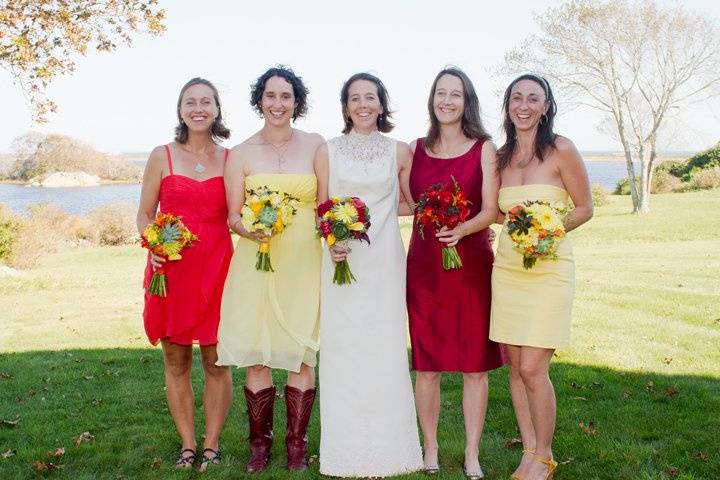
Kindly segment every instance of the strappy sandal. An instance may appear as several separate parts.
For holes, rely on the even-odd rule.
[[[202,458],[199,468],[198,466],[198,472],[202,472],[206,471],[209,465],[216,465],[220,464],[221,460],[221,454],[220,449],[216,450],[209,448],[204,448]],[[212,456],[208,456],[207,452],[211,452]]]
[[[523,449],[523,455],[528,454],[532,455],[534,458],[535,454],[535,451],[527,449]],[[510,478],[510,480],[524,480],[522,476],[523,475],[512,475]]]
[[[546,458],[533,454],[533,458],[538,462],[547,465],[547,472],[544,480],[552,480],[554,473],[557,468],[558,464],[552,457]]]
[[[184,469],[191,468],[195,461],[196,457],[196,450],[189,448],[181,450],[178,458],[175,464],[175,469]],[[190,452],[190,455],[185,455],[186,452]]]

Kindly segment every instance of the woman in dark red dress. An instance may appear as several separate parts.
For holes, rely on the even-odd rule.
[[[199,344],[205,379],[203,402],[205,417],[204,449],[199,469],[204,471],[209,464],[220,462],[219,437],[231,403],[232,387],[229,368],[214,365],[217,360],[216,346],[221,296],[232,252],[232,247],[227,220],[227,212],[223,174],[227,151],[215,142],[229,137],[230,133],[223,123],[218,92],[208,80],[193,78],[181,89],[177,106],[178,125],[174,142],[154,149],[149,158],[145,170],[137,219],[138,230],[142,232],[148,224],[153,222],[159,203],[160,211],[180,216],[187,227],[200,239],[182,252],[182,260],[167,264],[167,297],[160,297],[146,293],[154,268],[165,262],[162,257],[150,254],[144,277],[145,296],[144,325],[149,340],[154,346],[161,341],[163,349],[166,391],[169,408],[182,443],[180,455],[176,463],[177,468],[191,468],[196,458],[194,419],[195,404],[190,377],[193,344]]]
[[[410,182],[413,198],[417,199],[432,184],[450,182],[453,175],[471,202],[471,219],[451,230],[443,230],[435,237],[426,234],[424,240],[420,238],[417,229],[413,229],[407,260],[407,296],[413,367],[416,371],[416,404],[424,439],[424,460],[426,470],[431,473],[438,471],[437,430],[440,406],[440,372],[462,372],[464,382],[463,395],[463,410],[466,431],[465,472],[469,478],[481,478],[482,472],[478,459],[478,454],[487,403],[488,387],[487,372],[503,364],[499,344],[489,341],[490,289],[493,258],[488,228],[497,218],[498,179],[495,170],[495,148],[481,124],[478,100],[471,82],[465,73],[455,68],[447,68],[438,74],[431,88],[428,106],[431,125],[427,137],[412,143],[414,154]],[[455,245],[463,263],[462,269],[446,271],[442,268],[441,250],[445,245]]]

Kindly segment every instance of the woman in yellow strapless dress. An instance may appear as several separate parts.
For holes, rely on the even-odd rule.
[[[549,377],[549,365],[555,349],[569,344],[574,285],[574,263],[570,238],[564,237],[557,251],[557,260],[541,259],[528,271],[523,266],[522,255],[514,250],[505,225],[503,227],[493,268],[490,339],[505,344],[510,362],[510,380],[511,394],[524,448],[521,461],[511,478],[518,480],[550,479],[557,465],[553,458],[552,449],[556,412],[554,389]],[[506,142],[498,151],[498,168],[501,178],[499,206],[503,215],[512,207],[526,201],[571,202],[575,205],[564,221],[566,231],[570,231],[589,220],[594,212],[587,174],[582,159],[571,141],[554,133],[553,122],[557,107],[549,85],[544,78],[529,73],[516,78],[505,91],[503,108]]]
[[[306,112],[307,90],[299,77],[286,67],[269,68],[252,87],[251,103],[266,122],[261,130],[233,149],[229,157],[225,175],[230,227],[240,236],[231,262],[224,289],[218,338],[218,364],[247,367],[245,391],[249,422],[250,458],[246,468],[250,472],[258,472],[267,468],[272,448],[273,407],[276,389],[272,382],[271,368],[289,371],[284,396],[288,415],[286,437],[287,465],[290,470],[306,469],[306,431],[315,397],[315,369],[318,346],[321,245],[315,233],[315,213],[317,185],[314,169],[315,150],[324,142],[321,136],[293,129],[290,122]],[[269,249],[274,272],[257,271],[255,265],[259,243],[268,241],[259,233],[249,233],[243,228],[240,213],[248,189],[256,189],[264,186],[295,196],[301,201],[291,224],[279,234],[269,238]]]

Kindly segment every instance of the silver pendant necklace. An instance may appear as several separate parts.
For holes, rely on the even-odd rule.
[[[199,162],[195,164],[194,171],[198,173],[198,174],[202,174],[207,168]]]

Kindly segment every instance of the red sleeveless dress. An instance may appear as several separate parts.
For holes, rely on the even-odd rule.
[[[503,362],[499,345],[489,340],[489,328],[491,297],[491,275],[494,256],[489,241],[489,229],[469,235],[460,240],[456,247],[463,263],[462,269],[445,271],[442,266],[441,250],[444,245],[431,234],[422,239],[414,226],[407,258],[407,302],[412,350],[413,369],[420,371],[484,372],[502,366]],[[424,139],[418,139],[413,159],[410,181],[411,194],[416,201],[431,184],[451,182],[451,174],[456,179],[471,202],[471,217],[480,212],[482,201],[482,179],[481,156],[483,141],[477,141],[466,154],[453,158],[443,159],[429,157],[424,147]]]
[[[154,345],[163,340],[182,345],[197,343],[204,346],[216,344],[223,288],[233,250],[227,219],[227,209],[223,176],[217,176],[201,181],[186,176],[174,174],[170,149],[165,145],[169,175],[162,179],[159,194],[160,211],[180,216],[187,227],[200,239],[182,252],[182,260],[168,263],[166,271],[167,297],[159,297],[146,292],[154,271],[148,259],[144,277],[145,303],[143,316],[145,330],[149,341]],[[228,150],[224,150],[227,161]]]

